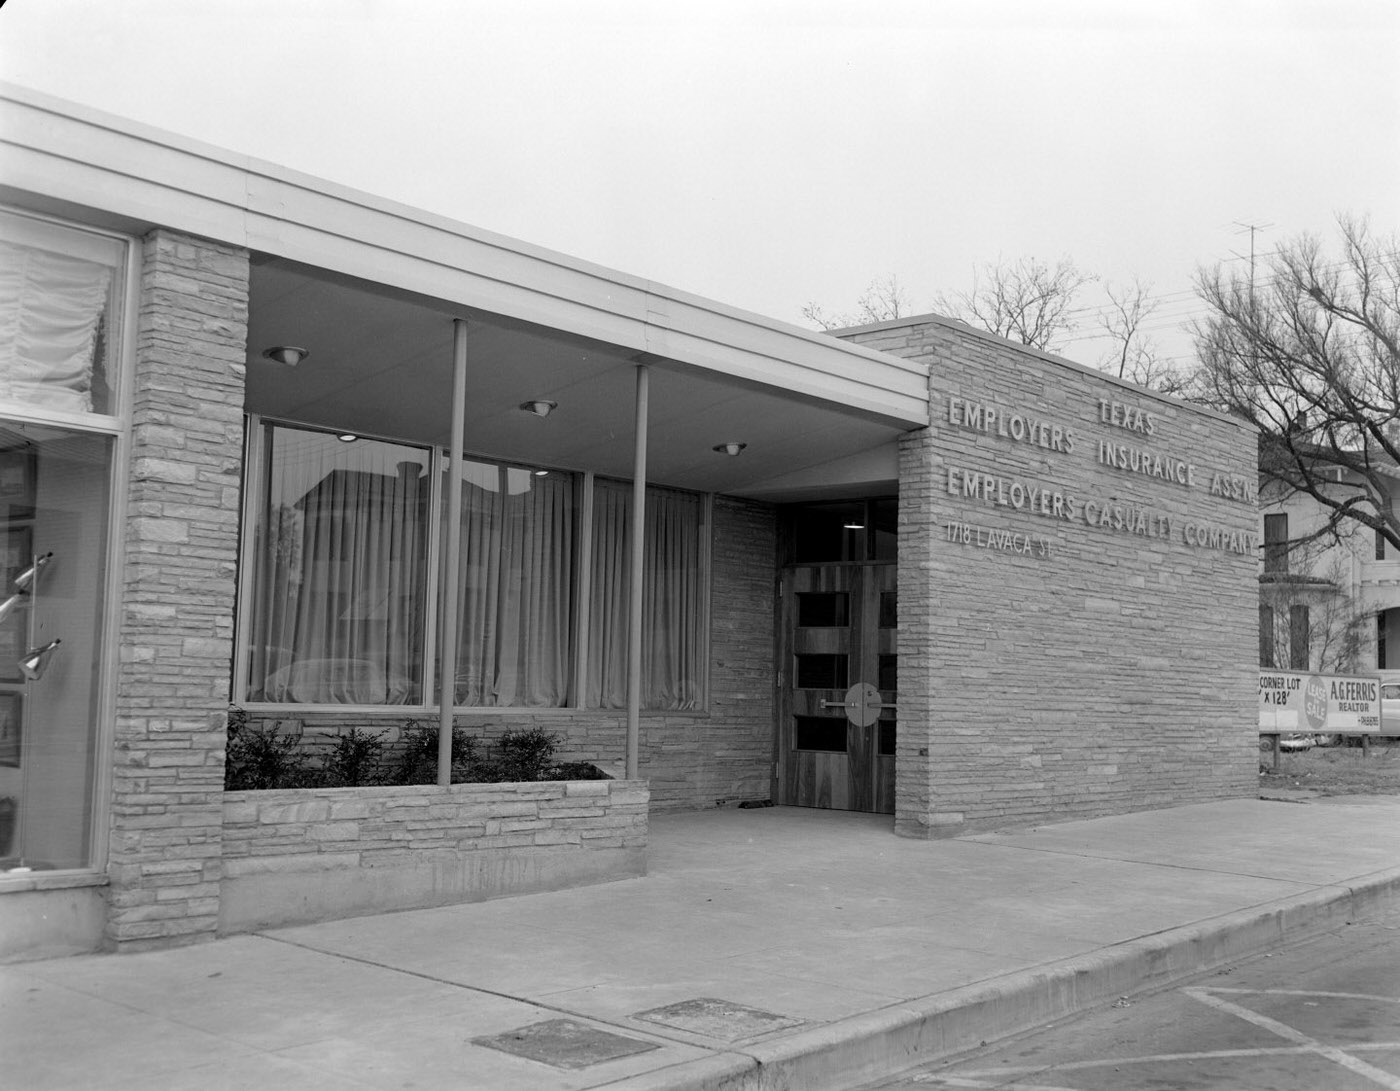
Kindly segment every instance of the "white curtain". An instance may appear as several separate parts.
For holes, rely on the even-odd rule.
[[[258,580],[251,645],[249,699],[255,701],[376,705],[418,703],[421,694],[427,511],[426,453],[364,439],[350,448],[325,435],[275,427],[270,448],[269,486],[258,534]]]
[[[463,486],[461,547],[458,559],[458,648],[454,698],[457,705],[559,707],[569,702],[573,619],[573,560],[575,553],[575,510],[572,478],[563,474],[534,475],[529,470],[469,462]]]
[[[94,262],[0,240],[0,397],[46,408],[85,413],[93,410],[94,371],[112,277],[111,268]]]
[[[653,488],[646,493],[643,574],[642,708],[653,710],[680,710],[698,708],[701,700],[703,614],[699,496]],[[631,485],[598,480],[595,489],[589,655],[585,698],[588,705],[609,708],[626,708]]]

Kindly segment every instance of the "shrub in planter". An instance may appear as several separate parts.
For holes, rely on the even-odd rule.
[[[428,785],[436,783],[438,766],[438,729],[408,719],[397,743],[385,745],[384,734],[352,727],[336,736],[334,747],[324,754],[316,767],[303,747],[303,730],[299,721],[294,732],[284,733],[277,727],[249,727],[247,711],[233,706],[229,712],[225,787],[226,791],[386,785]],[[478,740],[459,728],[453,730],[451,755],[452,783],[486,783],[610,779],[600,770],[588,762],[559,763],[552,760],[558,738],[537,727],[507,732],[478,755]]]
[[[383,732],[371,733],[355,727],[337,737],[335,748],[324,757],[320,773],[320,784],[327,787],[351,787],[384,783],[382,767],[383,756]]]
[[[484,758],[466,771],[466,780],[474,782],[531,782],[550,779],[555,763],[551,760],[558,739],[538,727],[520,731],[507,731],[494,746],[495,753]]]
[[[309,767],[307,757],[301,749],[301,725],[294,734],[281,734],[276,727],[249,728],[246,710],[234,709],[229,712],[225,775],[225,789],[230,791],[304,787],[314,786],[317,777]]]
[[[552,775],[546,779],[557,780],[605,780],[612,779],[609,775],[592,763],[580,761],[574,762],[560,763],[554,767]]]
[[[436,783],[438,767],[438,729],[421,726],[417,721],[408,721],[402,733],[395,763],[386,783],[398,785],[419,785]],[[476,740],[466,735],[462,729],[454,729],[451,748],[452,782],[468,780],[467,771],[476,764],[475,757]]]

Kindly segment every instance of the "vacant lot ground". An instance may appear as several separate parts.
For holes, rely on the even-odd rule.
[[[1400,795],[1400,741],[1372,742],[1368,758],[1361,747],[1341,745],[1282,754],[1278,772],[1272,768],[1272,754],[1260,751],[1260,790],[1303,789],[1325,796],[1361,794],[1376,795]]]

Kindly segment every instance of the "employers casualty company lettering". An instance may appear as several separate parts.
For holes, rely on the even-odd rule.
[[[1030,514],[1063,524],[1079,524],[1114,533],[1180,542],[1191,548],[1251,555],[1258,547],[1258,533],[1193,518],[1116,496],[1079,496],[1064,489],[1005,474],[990,473],[958,465],[944,466],[946,495],[1011,512]],[[1255,485],[1238,475],[1205,472],[1189,461],[1109,439],[1097,440],[1096,464],[1189,489],[1202,486],[1213,496],[1253,504]],[[1072,428],[999,406],[958,397],[949,397],[947,422],[955,427],[1030,446],[1058,456],[1071,456],[1083,439]],[[1098,423],[1149,438],[1161,432],[1161,418],[1138,407],[1099,398],[1097,409]],[[963,538],[950,532],[950,541]]]
[[[946,467],[946,487],[948,495],[992,506],[1140,537],[1171,539],[1179,532],[1179,539],[1191,547],[1245,554],[1254,552],[1257,547],[1257,534],[1215,524],[1188,520],[1159,509],[1110,498],[1081,499],[1071,494],[1018,480],[954,466]]]

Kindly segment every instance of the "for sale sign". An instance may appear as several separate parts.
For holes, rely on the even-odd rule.
[[[1259,677],[1259,729],[1261,733],[1292,732],[1339,734],[1378,734],[1381,729],[1380,702],[1380,683],[1377,677],[1321,674],[1261,669]]]

